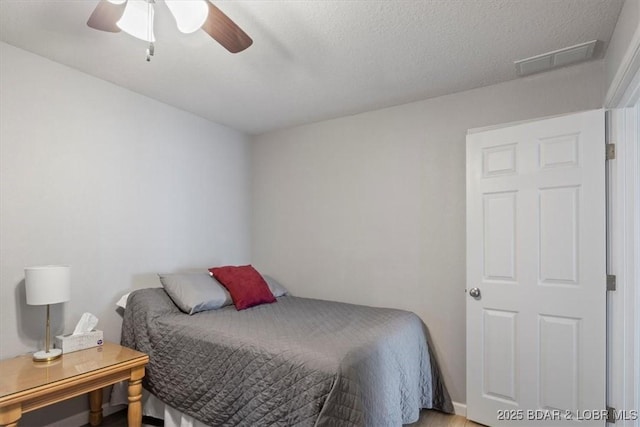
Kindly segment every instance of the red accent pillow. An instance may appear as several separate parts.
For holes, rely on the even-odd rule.
[[[210,274],[227,289],[237,310],[241,310],[258,305],[266,303],[274,303],[276,300],[263,277],[249,264],[244,266],[228,266],[212,268],[209,269]]]

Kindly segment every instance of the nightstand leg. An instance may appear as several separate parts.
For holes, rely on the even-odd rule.
[[[0,408],[0,426],[13,427],[17,427],[19,419],[21,418],[22,411],[21,410],[21,404],[13,404],[15,405],[6,406]]]
[[[90,392],[89,395],[90,410],[89,421],[90,425],[94,427],[100,425],[102,421],[103,416],[102,407],[103,393],[103,389],[98,389]]]
[[[145,372],[144,367],[138,367],[131,370],[128,389],[128,398],[129,402],[128,411],[128,427],[140,427],[142,419],[142,406],[141,402],[142,392],[142,380]]]

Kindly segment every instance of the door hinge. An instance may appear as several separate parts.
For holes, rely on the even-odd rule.
[[[616,289],[616,276],[614,275],[607,275],[606,278],[606,285],[607,291],[615,291]]]
[[[607,417],[606,422],[609,423],[616,423],[616,419],[615,415],[616,409],[612,407],[607,406],[606,408],[607,412]]]
[[[616,147],[614,143],[608,143],[605,145],[606,149],[606,160],[612,160],[616,158]]]

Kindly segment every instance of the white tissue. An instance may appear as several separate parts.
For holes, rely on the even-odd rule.
[[[92,331],[98,323],[98,318],[91,313],[85,312],[81,317],[76,326],[72,335],[76,335]]]

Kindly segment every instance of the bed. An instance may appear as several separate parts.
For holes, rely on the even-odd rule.
[[[154,396],[172,408],[209,426],[258,425],[312,426],[396,426],[417,421],[421,407],[452,413],[453,407],[440,373],[426,327],[415,314],[401,310],[378,308],[288,296],[279,297],[276,302],[237,311],[233,305],[189,315],[182,312],[161,287],[131,292],[124,315],[121,344],[147,353],[150,357],[143,385]]]

